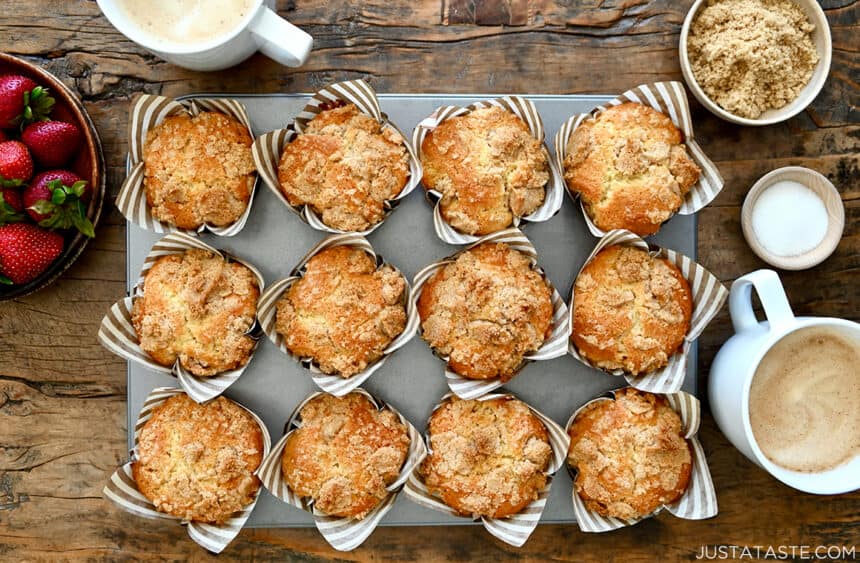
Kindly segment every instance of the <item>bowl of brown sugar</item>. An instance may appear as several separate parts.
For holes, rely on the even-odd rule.
[[[718,117],[737,124],[759,126],[782,122],[802,112],[815,98],[824,86],[831,64],[832,44],[829,26],[824,12],[816,0],[697,0],[687,14],[682,28],[679,47],[681,69],[686,83],[698,101]]]

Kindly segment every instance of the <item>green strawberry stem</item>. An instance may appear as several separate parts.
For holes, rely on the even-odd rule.
[[[49,89],[39,86],[37,86],[30,91],[24,92],[24,109],[22,115],[18,116],[15,121],[19,123],[22,130],[31,123],[38,121],[48,121],[51,112],[55,104],[55,99],[49,95]]]
[[[41,215],[49,216],[39,222],[39,226],[55,229],[66,229],[75,228],[83,234],[91,238],[95,236],[93,223],[86,217],[86,207],[81,199],[84,193],[87,182],[83,181],[76,182],[71,186],[64,186],[60,180],[53,180],[47,185],[51,192],[51,200],[41,200],[35,203],[30,209]]]
[[[7,202],[3,198],[2,192],[0,195],[0,226],[9,223],[19,222],[25,219],[24,214],[18,212]]]
[[[0,275],[0,284],[9,285],[13,285],[13,282],[7,277],[1,274]]]

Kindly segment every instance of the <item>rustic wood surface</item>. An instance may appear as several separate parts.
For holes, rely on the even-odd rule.
[[[28,0],[4,2],[0,15],[0,50],[40,63],[81,94],[104,142],[111,202],[123,177],[128,100],[138,91],[174,95],[203,91],[258,92],[309,92],[335,80],[364,77],[381,92],[616,93],[642,82],[681,78],[677,57],[678,32],[691,0],[583,0],[578,2],[545,0],[281,0],[278,11],[315,36],[316,47],[305,68],[288,70],[259,55],[229,72],[197,74],[164,63],[119,35],[100,14],[95,1]],[[161,558],[202,560],[210,558],[174,523],[143,521],[117,510],[100,496],[104,481],[126,457],[125,363],[101,348],[95,336],[101,315],[125,292],[125,230],[122,218],[110,204],[95,241],[71,270],[50,288],[13,302],[0,303],[0,560]],[[703,545],[852,545],[860,543],[860,493],[822,498],[798,493],[776,482],[740,455],[719,432],[708,415],[701,434],[719,496],[720,516],[705,522],[685,522],[666,514],[621,531],[600,535],[581,534],[575,526],[540,526],[524,548],[516,550],[495,540],[478,527],[380,528],[359,550],[346,554],[332,551],[314,530],[245,530],[219,559],[380,560],[493,560],[517,557],[539,560],[635,561],[693,559]],[[699,215],[699,260],[726,282],[763,265],[751,252],[740,235],[740,206],[747,189],[764,172],[789,164],[810,166],[828,176],[841,191],[846,210],[846,232],[835,254],[821,266],[802,273],[781,273],[796,313],[860,319],[860,11],[860,1],[822,0],[834,35],[833,68],[823,92],[806,112],[784,124],[765,128],[742,128],[720,121],[694,104],[697,138],[725,176],[727,189]],[[715,352],[731,331],[725,310],[701,338],[700,372],[704,380]]]

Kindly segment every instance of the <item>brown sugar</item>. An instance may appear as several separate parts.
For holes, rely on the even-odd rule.
[[[789,0],[709,0],[706,6],[692,23],[688,40],[689,59],[695,79],[709,98],[726,111],[741,117],[755,119],[767,110],[780,108],[795,100],[803,88],[809,83],[819,58],[811,38],[814,27],[799,7]]]

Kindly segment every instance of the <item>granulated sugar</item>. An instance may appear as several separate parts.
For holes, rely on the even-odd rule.
[[[809,188],[797,182],[791,181],[780,181],[765,189],[754,203],[752,214],[752,227],[758,242],[772,254],[785,257],[801,255],[813,249],[821,243],[825,236],[828,226],[828,215],[823,201]]]

